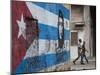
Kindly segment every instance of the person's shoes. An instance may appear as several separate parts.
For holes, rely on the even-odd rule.
[[[88,60],[87,63],[88,65]]]
[[[73,61],[74,65],[76,64],[75,61]]]
[[[83,63],[81,63],[81,65],[86,65]]]

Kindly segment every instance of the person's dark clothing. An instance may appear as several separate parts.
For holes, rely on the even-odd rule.
[[[80,52],[81,48],[79,46],[78,48],[78,57],[73,61],[74,65],[76,61],[81,57],[81,53]],[[82,64],[82,61],[81,62]]]
[[[85,58],[85,59],[88,64],[88,60],[85,53],[86,52],[85,45],[82,45],[82,49],[81,58],[81,63],[83,63],[83,58]]]

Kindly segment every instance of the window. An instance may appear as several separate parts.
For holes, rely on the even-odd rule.
[[[71,32],[71,46],[75,46],[78,45],[78,33],[76,32]]]

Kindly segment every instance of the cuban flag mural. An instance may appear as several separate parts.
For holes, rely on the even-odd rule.
[[[69,24],[69,20],[70,10],[62,4],[47,3],[35,2],[16,1],[12,1],[12,73],[17,74],[28,73],[45,72],[56,71],[57,67],[59,67],[65,63],[67,63],[70,59],[69,43],[70,35]]]

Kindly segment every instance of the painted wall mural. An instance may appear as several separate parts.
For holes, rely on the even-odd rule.
[[[69,22],[70,9],[69,9],[62,4],[48,3],[34,2],[16,1],[12,1],[12,73],[20,74],[23,73],[28,73],[41,72],[56,71],[56,68],[61,64],[67,63],[70,59],[69,43],[70,35],[70,31],[68,26]]]

